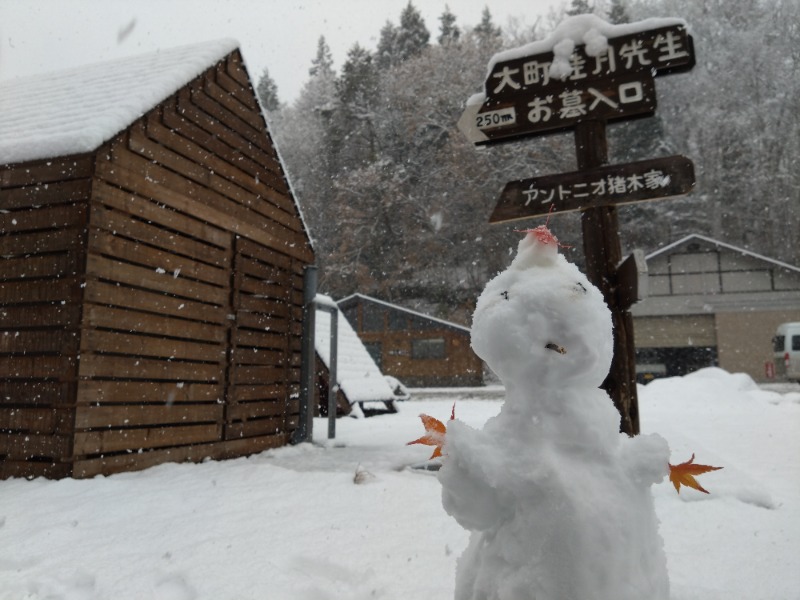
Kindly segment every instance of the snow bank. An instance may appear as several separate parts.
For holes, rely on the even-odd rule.
[[[337,424],[337,439],[328,445],[324,418],[316,421],[317,443],[277,449],[250,458],[200,464],[164,465],[142,472],[76,481],[0,480],[0,600],[127,600],[183,598],[226,600],[396,600],[400,598],[452,599],[456,559],[467,543],[467,533],[442,510],[440,485],[433,475],[403,468],[430,456],[430,447],[404,445],[421,434],[420,411],[447,420],[454,399],[425,400],[417,389],[408,409],[395,415],[364,420],[342,419]],[[775,396],[800,398],[800,386],[788,394],[737,392],[713,399],[714,381],[692,376],[665,380],[640,388],[641,418],[646,432],[658,431],[670,439],[673,463],[687,459],[693,450],[701,461],[726,467],[702,477],[710,496],[684,488],[679,496],[668,481],[653,488],[666,551],[671,583],[671,600],[796,600],[800,582],[800,435],[800,403],[789,400],[774,403]],[[456,418],[476,429],[498,413],[501,402],[490,399],[458,400]],[[729,493],[741,473],[756,479],[777,505],[766,508],[742,501]],[[375,476],[362,485],[353,483],[357,466]],[[480,398],[480,389],[463,390],[463,396]],[[696,399],[707,394],[713,405],[707,409]]]

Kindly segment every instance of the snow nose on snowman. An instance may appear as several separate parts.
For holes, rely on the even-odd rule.
[[[545,345],[546,349],[554,351],[560,354],[566,354],[566,349],[563,347],[554,343],[550,342]]]

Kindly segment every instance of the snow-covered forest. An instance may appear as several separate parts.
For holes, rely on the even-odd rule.
[[[260,74],[259,93],[315,242],[322,290],[336,297],[356,291],[419,306],[440,316],[460,321],[487,280],[508,263],[520,224],[488,226],[488,218],[506,181],[575,170],[574,141],[570,133],[477,149],[455,128],[467,98],[481,88],[490,58],[499,51],[545,38],[565,15],[592,11],[614,24],[663,16],[685,18],[694,39],[697,64],[693,70],[657,80],[658,109],[655,117],[609,125],[609,148],[611,164],[684,153],[696,163],[697,183],[694,193],[684,198],[620,207],[622,249],[643,248],[647,253],[691,233],[701,233],[795,265],[800,260],[799,155],[800,83],[797,46],[800,3],[796,0],[697,1],[693,0],[574,0],[530,25],[521,20],[498,24],[487,7],[479,24],[462,23],[448,8],[435,24],[425,23],[411,1],[399,16],[388,15],[374,52],[355,41],[337,72],[323,34],[301,95],[290,105],[283,104],[268,71]],[[562,240],[571,245],[569,260],[582,263],[579,214],[564,214],[552,222]]]

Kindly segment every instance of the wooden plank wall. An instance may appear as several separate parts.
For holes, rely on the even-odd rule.
[[[70,473],[75,410],[75,393],[82,291],[82,274],[85,261],[86,231],[93,164],[93,157],[86,155],[7,166],[0,173],[0,478],[44,475],[62,478]]]
[[[225,438],[229,440],[294,431],[298,425],[302,320],[302,264],[243,238],[238,238],[236,243],[234,299],[236,317],[232,334],[231,371],[226,421]]]
[[[75,476],[84,477],[142,468],[163,462],[237,456],[285,444],[297,423],[303,265],[313,261],[310,245],[237,52],[146,115],[99,152],[90,221],[75,438]]]

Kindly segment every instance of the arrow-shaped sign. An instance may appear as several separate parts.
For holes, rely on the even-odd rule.
[[[654,81],[650,74],[637,73],[596,80],[589,84],[570,82],[560,82],[552,84],[540,91],[519,93],[512,97],[499,100],[485,100],[480,104],[468,105],[458,122],[458,127],[471,142],[478,144],[506,141],[523,136],[552,133],[573,127],[578,123],[588,120],[611,121],[654,114],[656,107],[656,97]]]
[[[684,195],[692,191],[695,183],[694,168],[691,160],[683,156],[674,156],[618,165],[613,165],[587,170],[508,182],[502,192],[497,205],[489,220],[490,224],[547,215],[551,212],[566,212],[607,205],[617,205]]]

